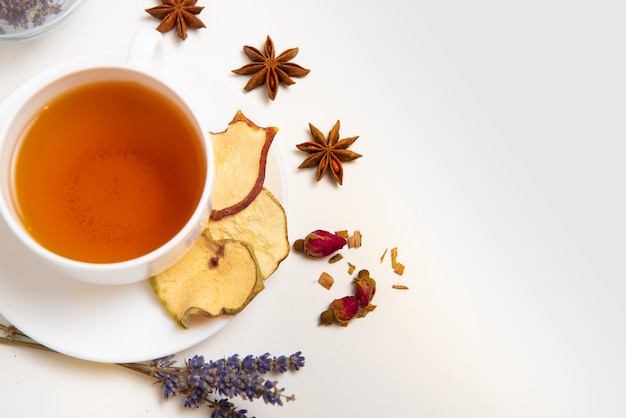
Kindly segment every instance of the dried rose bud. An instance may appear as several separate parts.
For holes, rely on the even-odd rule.
[[[326,325],[336,322],[343,326],[346,326],[350,320],[356,316],[359,311],[359,306],[357,298],[354,296],[347,296],[342,298],[333,300],[329,309],[320,315],[320,323]]]
[[[307,256],[315,258],[322,258],[330,255],[342,248],[346,245],[346,239],[327,231],[321,230],[316,230],[306,236],[304,240],[297,240],[294,244],[294,249],[304,252]]]
[[[362,270],[358,273],[358,277],[354,279],[355,290],[356,296],[362,308],[363,307],[367,307],[370,303],[373,298],[376,291],[376,283],[374,279],[369,276],[369,272],[366,270]]]
[[[331,304],[331,308],[333,309],[336,319],[340,321],[348,321],[356,315],[358,311],[358,301],[356,297],[352,296],[346,296],[339,299],[335,299]]]

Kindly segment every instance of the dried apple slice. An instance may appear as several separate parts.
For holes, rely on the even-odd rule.
[[[150,283],[157,296],[176,322],[184,328],[188,328],[191,315],[214,317],[224,314],[231,315],[238,313],[264,288],[263,281],[254,253],[249,244],[236,240],[223,240],[215,241],[203,234],[194,244],[184,257],[167,270],[151,278]]]
[[[246,208],[233,215],[224,217],[219,220],[209,219],[205,233],[215,240],[234,239],[247,242],[252,246],[264,279],[268,278],[278,267],[281,262],[286,258],[290,250],[287,231],[287,223],[285,211],[279,201],[265,187],[257,196]]]
[[[275,127],[261,128],[252,122],[239,110],[224,132],[210,134],[213,146],[216,176],[212,196],[212,208],[211,219],[219,219],[236,213],[248,206],[261,191],[265,178],[267,154],[274,137],[279,129]]]

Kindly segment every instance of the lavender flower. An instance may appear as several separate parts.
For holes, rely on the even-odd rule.
[[[228,399],[221,399],[210,406],[215,409],[213,411],[211,414],[211,418],[245,418],[246,416],[247,410],[244,409],[238,410],[235,407]]]
[[[180,385],[181,378],[179,375],[160,372],[155,372],[154,376],[161,384],[163,397],[166,401],[171,396],[175,396],[179,394],[178,389]],[[173,355],[171,355],[160,359],[154,360],[153,364],[156,369],[166,369],[172,366],[176,362]]]
[[[262,374],[269,372],[272,368],[269,353],[266,353],[261,356],[257,358],[256,357],[256,361],[257,371]]]
[[[289,361],[287,357],[283,355],[278,357],[274,359],[273,364],[272,364],[275,370],[279,373],[284,373],[288,370],[289,366]]]
[[[282,405],[282,401],[281,398],[284,388],[280,389],[276,386],[278,382],[276,381],[272,381],[266,380],[264,384],[264,389],[262,395],[264,401],[269,404],[276,405]]]
[[[297,371],[305,365],[305,357],[301,355],[303,354],[299,351],[290,356],[289,359],[289,369],[292,370]]]

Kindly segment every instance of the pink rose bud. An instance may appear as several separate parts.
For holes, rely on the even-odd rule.
[[[358,278],[354,279],[355,290],[356,296],[361,306],[364,307],[368,306],[373,298],[376,291],[376,283],[373,278],[369,277],[369,273],[365,274],[362,273],[367,270],[362,270],[359,274]]]
[[[331,307],[333,310],[336,319],[341,322],[348,321],[354,317],[357,313],[359,308],[357,299],[353,296],[347,296],[340,299],[336,299],[331,303]]]
[[[306,236],[304,240],[297,240],[294,244],[295,249],[298,250],[303,251],[307,256],[315,258],[320,258],[328,256],[332,254],[345,246],[347,242],[346,239],[328,231],[320,230],[316,230]]]
[[[358,314],[359,310],[359,306],[357,298],[354,296],[347,296],[340,299],[335,299],[331,304],[329,309],[323,312],[320,316],[320,323],[324,325],[329,325],[334,323],[338,323],[342,326],[347,326],[348,322]]]
[[[353,280],[355,287],[355,293],[360,306],[357,317],[363,317],[376,308],[376,306],[371,303],[376,291],[376,283],[374,279],[369,276],[369,270],[362,270],[358,273],[358,277]]]

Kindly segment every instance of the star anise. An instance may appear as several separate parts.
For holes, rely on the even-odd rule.
[[[339,140],[340,121],[338,120],[329,133],[327,140],[321,131],[309,122],[310,132],[315,142],[305,142],[295,146],[300,150],[312,154],[306,158],[298,168],[309,168],[318,165],[317,174],[317,182],[321,179],[327,170],[329,169],[335,180],[341,185],[343,178],[343,169],[342,162],[347,162],[362,157],[362,155],[347,149],[358,139],[358,136],[351,137]]]
[[[196,29],[205,27],[204,23],[196,16],[203,10],[204,6],[196,6],[197,0],[162,0],[162,5],[154,7],[144,10],[154,17],[162,20],[156,29],[161,33],[165,33],[175,28],[178,35],[183,41],[187,38],[187,27]]]
[[[290,77],[304,77],[311,71],[295,63],[288,62],[298,54],[299,48],[290,48],[280,54],[276,57],[273,41],[268,35],[265,42],[263,53],[255,47],[249,46],[244,46],[244,52],[252,62],[238,69],[231,71],[239,75],[253,75],[244,88],[245,91],[250,91],[259,86],[266,84],[268,95],[271,100],[275,99],[280,83],[291,85],[295,83]]]

